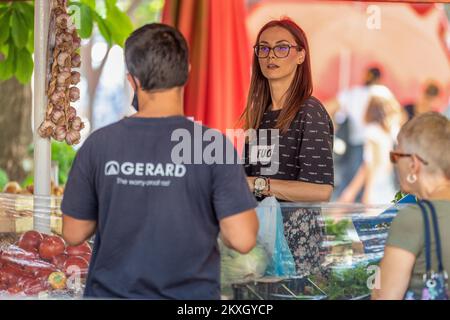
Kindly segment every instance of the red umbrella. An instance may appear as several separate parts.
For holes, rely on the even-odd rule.
[[[238,0],[217,1],[213,0],[166,0],[163,16],[163,22],[176,26],[186,37],[190,47],[192,69],[189,82],[185,92],[186,114],[209,126],[223,131],[234,126],[245,105],[250,78],[250,44],[247,37],[245,21],[246,21],[246,10],[244,1]]]
[[[443,90],[441,105],[447,104],[450,91],[450,60],[444,38],[448,31],[448,22],[442,6],[434,4],[413,4],[336,1],[263,0],[251,9],[247,22],[250,38],[255,39],[258,31],[269,20],[288,16],[302,26],[309,37],[312,59],[312,65],[315,88],[315,95],[324,100],[335,96],[338,91],[355,84],[360,84],[363,72],[370,65],[379,65],[384,72],[384,82],[391,88],[402,103],[416,100],[420,95],[425,84],[430,80],[438,82]],[[371,13],[367,11],[370,4],[376,4],[380,11],[381,30],[366,27],[368,19]]]

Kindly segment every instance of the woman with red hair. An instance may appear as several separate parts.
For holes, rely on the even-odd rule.
[[[275,196],[279,201],[300,202],[329,202],[333,189],[334,182],[333,161],[333,129],[332,120],[320,101],[312,96],[313,90],[309,47],[305,33],[299,26],[289,19],[270,21],[259,32],[254,49],[253,71],[247,106],[241,118],[245,123],[244,127],[251,132],[246,142],[244,153],[244,162],[250,188],[259,199],[268,196]],[[320,214],[320,209],[305,209],[283,211],[286,236],[296,263],[298,274],[308,274],[317,270],[320,265],[319,250],[321,239],[321,227],[317,218]]]

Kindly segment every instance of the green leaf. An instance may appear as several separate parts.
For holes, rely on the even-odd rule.
[[[74,6],[78,7],[79,12],[78,13],[73,9],[74,14],[72,16],[74,22],[77,27],[80,38],[86,39],[91,37],[93,28],[93,20],[92,9],[88,6],[82,3],[73,3],[73,7]]]
[[[9,12],[6,12],[0,15],[0,31],[1,29],[0,36],[0,44],[2,44],[6,42],[10,35],[10,18],[11,16]]]
[[[96,7],[96,3],[95,0],[81,0],[82,2],[83,3],[88,6],[93,10],[95,11]]]
[[[115,0],[106,0],[105,4],[106,4],[107,15],[106,18],[106,23],[111,31],[112,37],[115,43],[122,47],[123,47],[125,41],[128,36],[132,33],[133,29],[133,25],[129,17],[117,7]]]
[[[3,190],[4,186],[8,183],[9,179],[7,174],[4,170],[0,169],[0,191]]]
[[[16,54],[17,50],[12,41],[10,41],[8,49],[8,54],[6,58],[3,62],[0,63],[0,80],[6,80],[12,77],[14,74],[16,70],[16,62],[17,58]]]
[[[94,12],[94,19],[97,23],[98,28],[100,33],[107,43],[109,47],[111,47],[113,42],[110,29],[109,28],[105,22],[105,21],[98,13]]]
[[[32,53],[34,52],[34,28],[30,30],[30,35],[29,33],[28,41],[26,47],[27,50]]]
[[[11,19],[12,37],[17,48],[21,49],[22,48],[26,45],[28,40],[29,30],[26,25],[25,19],[23,15],[20,11],[16,10],[14,10]]]
[[[23,189],[24,188],[25,188],[29,186],[34,184],[34,174],[31,174],[27,176],[24,180],[21,185]]]
[[[52,161],[56,161],[58,163],[59,175],[59,182],[62,186],[66,183],[72,164],[76,155],[76,151],[70,146],[64,143],[53,141],[51,145],[52,155]]]
[[[33,71],[34,65],[31,53],[26,49],[24,48],[20,50],[17,56],[17,66],[15,74],[16,78],[18,79],[20,83],[25,84],[29,83],[30,82]]]
[[[8,6],[5,4],[0,3],[0,16],[2,15],[9,10],[9,6]]]
[[[8,52],[8,45],[6,44],[0,44],[0,58],[2,58],[7,56]],[[7,58],[3,58],[5,59]],[[1,59],[0,61],[2,61]]]
[[[34,7],[30,4],[25,2],[21,3],[17,2],[19,3],[15,3],[15,5],[20,11],[23,15],[26,25],[29,29],[34,29]]]

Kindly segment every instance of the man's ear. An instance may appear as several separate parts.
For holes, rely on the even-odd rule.
[[[136,91],[141,87],[139,79],[138,79],[134,77],[129,73],[127,75],[127,79],[131,86],[134,92],[135,91]],[[138,87],[135,86],[137,85]]]

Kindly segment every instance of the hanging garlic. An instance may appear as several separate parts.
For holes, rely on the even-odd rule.
[[[70,105],[70,102],[77,102],[80,98],[80,90],[74,86],[80,83],[81,77],[80,73],[71,69],[81,67],[81,57],[76,51],[81,47],[81,39],[78,35],[74,24],[67,12],[67,0],[52,0],[51,22],[54,27],[48,31],[54,33],[53,40],[51,44],[49,55],[52,63],[49,72],[49,81],[47,89],[48,103],[45,120],[38,129],[40,135],[45,138],[52,137],[58,141],[65,141],[70,145],[79,143],[80,139],[80,132],[84,127],[81,118],[77,117],[76,109]]]
[[[84,127],[84,125],[80,117],[76,117],[72,122],[71,127],[73,130],[79,131],[83,129]]]
[[[69,84],[72,80],[71,77],[71,73],[69,72],[63,72],[59,74],[57,78],[57,82],[58,86],[65,86]]]
[[[65,119],[64,112],[60,110],[55,110],[51,113],[50,117],[52,122],[57,125],[63,125],[65,121]]]
[[[75,53],[71,58],[71,63],[73,64],[71,64],[73,68],[77,68],[81,66],[81,58],[79,54]]]
[[[38,129],[38,132],[41,137],[45,138],[49,138],[53,133],[56,127],[56,125],[51,121],[44,121],[40,126]]]
[[[80,132],[76,130],[70,130],[67,134],[65,138],[66,142],[70,145],[78,144],[80,142],[81,136]]]
[[[71,34],[70,33],[62,32],[56,36],[56,45],[60,45],[64,43],[73,43],[73,38]]]
[[[75,71],[74,70],[71,74],[71,84],[74,85],[78,84],[80,82],[81,74],[79,72]]]
[[[58,28],[65,29],[68,27],[69,21],[69,15],[65,14],[61,14],[56,17],[56,24]]]
[[[80,48],[81,46],[81,39],[76,33],[75,31],[72,35],[73,47],[74,50],[76,50]]]
[[[71,57],[69,53],[65,52],[61,52],[58,56],[57,61],[59,66],[62,67],[70,66],[71,64]]]
[[[54,139],[60,142],[64,141],[66,137],[67,133],[66,127],[63,125],[56,127],[56,128],[52,136]]]
[[[74,107],[70,106],[70,108],[69,106],[66,112],[66,117],[69,122],[73,121],[76,117],[76,109]]]
[[[50,98],[50,101],[54,104],[58,104],[63,103],[66,97],[64,91],[56,91],[55,94],[54,92]]]
[[[75,102],[79,100],[80,98],[80,92],[79,88],[75,87],[71,87],[69,93],[70,100],[71,102]]]

